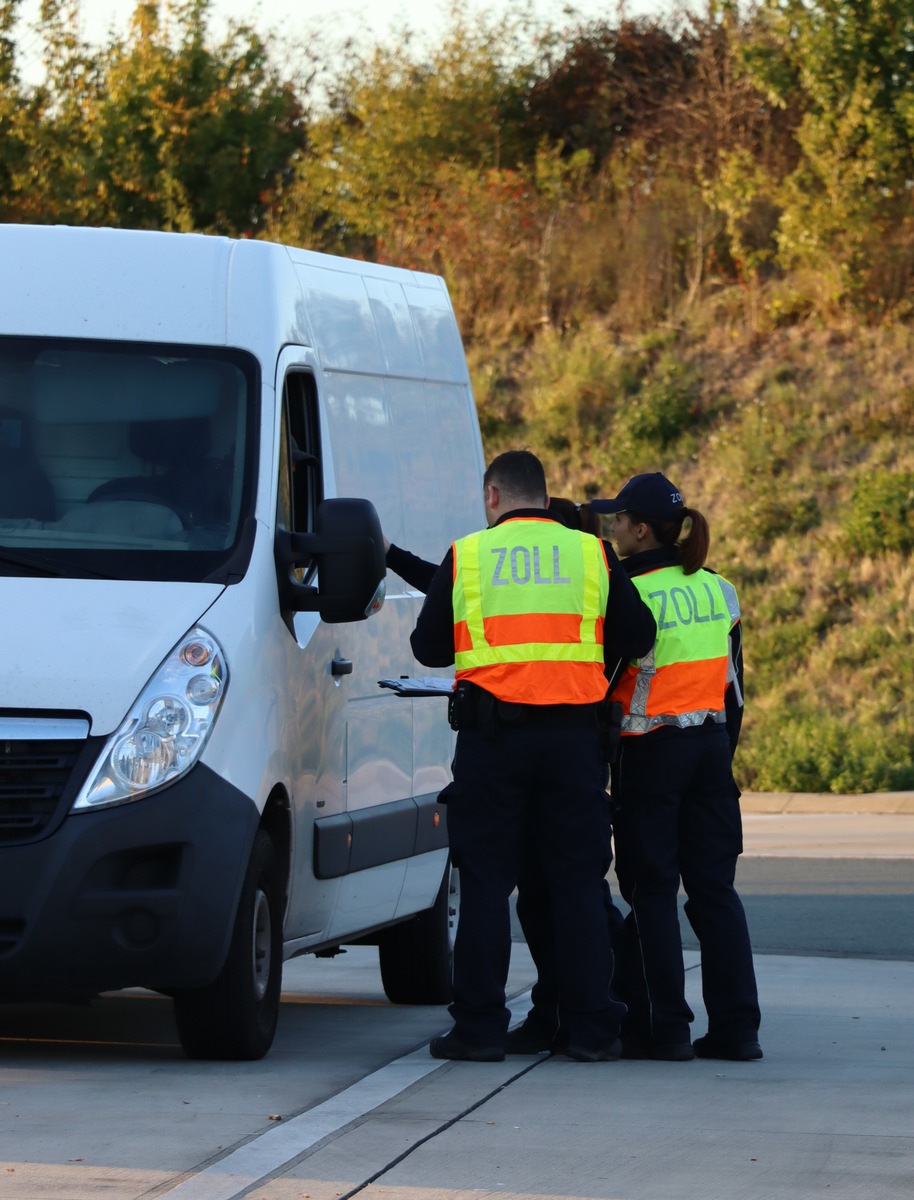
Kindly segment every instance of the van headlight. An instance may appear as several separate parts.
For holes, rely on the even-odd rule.
[[[198,627],[189,632],[162,663],[139,696],[119,729],[110,737],[97,766],[72,806],[74,813],[131,802],[171,784],[196,764],[214,724],[228,684],[228,674],[222,649],[207,632]]]

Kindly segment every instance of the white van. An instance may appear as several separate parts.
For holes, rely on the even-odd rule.
[[[181,1045],[194,1058],[258,1058],[274,1039],[283,959],[308,952],[331,954],[346,942],[378,941],[384,987],[395,1002],[446,1003],[453,913],[444,816],[436,798],[448,780],[453,745],[443,698],[409,699],[378,688],[378,680],[417,672],[408,641],[422,597],[385,572],[381,532],[436,561],[454,538],[483,525],[481,441],[461,342],[446,288],[439,278],[266,243],[197,235],[56,227],[0,226],[0,1001],[81,998],[136,985],[173,995]]]

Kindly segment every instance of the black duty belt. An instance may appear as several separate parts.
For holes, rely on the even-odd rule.
[[[538,726],[552,728],[580,728],[596,726],[602,704],[522,704],[501,700],[484,689],[462,680],[449,699],[449,719],[453,729],[481,728],[492,731],[527,726]]]

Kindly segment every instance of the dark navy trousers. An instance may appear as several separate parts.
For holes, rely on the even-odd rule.
[[[555,957],[555,930],[550,899],[537,849],[531,840],[526,845],[517,886],[516,912],[526,942],[537,970],[537,978],[531,993],[532,1006],[526,1017],[527,1028],[541,1036],[545,1043],[559,1033],[559,982]],[[608,794],[599,809],[598,822],[593,831],[593,836],[601,841],[603,857],[602,863],[604,912],[608,925],[615,970],[620,968],[619,948],[624,946],[625,931],[623,915],[613,902],[611,888],[606,876],[612,863],[610,804]],[[604,768],[605,783],[608,787],[608,770]],[[558,1041],[565,1040],[563,1031]]]
[[[451,858],[460,873],[460,912],[455,944],[452,1016],[459,1036],[477,1045],[501,1046],[510,1018],[504,997],[511,950],[509,899],[518,881],[523,856],[533,853],[540,867],[551,913],[550,939],[559,991],[559,1014],[569,1042],[593,1050],[613,1043],[625,1008],[609,995],[613,964],[602,887],[606,841],[595,835],[606,801],[604,787],[605,768],[594,718],[583,713],[578,721],[557,722],[546,710],[519,724],[504,724],[495,731],[467,727],[458,734],[452,782],[445,790]]]
[[[724,1041],[755,1041],[761,1018],[745,911],[734,886],[737,859],[743,848],[739,793],[732,775],[730,748],[725,726],[709,722],[690,729],[661,728],[641,736],[625,736],[612,774],[613,819],[616,871],[622,895],[632,909],[626,918],[625,959],[620,975],[629,1012],[622,1029],[625,1034],[671,1044],[687,1041],[693,1014],[685,999],[684,974],[677,897],[680,881],[687,896],[685,912],[699,942],[703,999],[708,1017],[708,1033]]]

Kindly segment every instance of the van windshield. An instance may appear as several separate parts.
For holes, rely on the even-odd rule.
[[[227,582],[242,576],[251,549],[259,374],[256,360],[242,352],[222,349],[29,338],[0,337],[0,575],[44,575]]]

